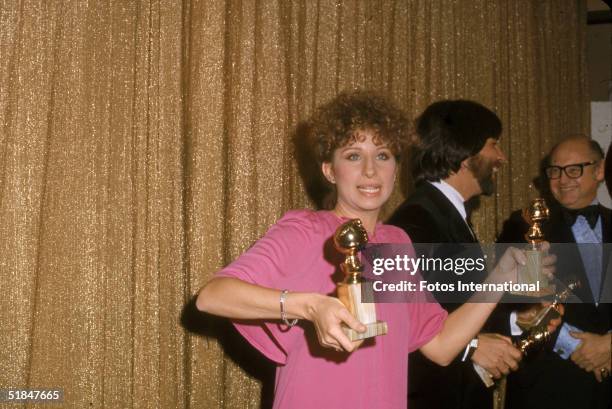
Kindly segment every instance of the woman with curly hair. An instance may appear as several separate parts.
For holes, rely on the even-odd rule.
[[[411,135],[409,123],[403,113],[381,97],[364,92],[341,94],[318,109],[298,142],[300,149],[308,149],[325,188],[324,211],[305,210],[289,211],[253,246],[216,275],[198,294],[196,305],[202,311],[232,319],[239,332],[257,349],[277,364],[274,408],[406,408],[408,353],[417,349],[437,364],[446,365],[463,349],[477,332],[495,306],[491,303],[465,304],[449,316],[437,303],[377,304],[377,318],[388,323],[389,333],[364,342],[351,342],[342,329],[343,325],[362,333],[366,327],[356,320],[336,297],[333,276],[343,257],[333,249],[331,238],[338,227],[349,219],[360,218],[372,243],[411,243],[402,229],[380,223],[378,219],[381,208],[392,192],[402,150]],[[524,254],[513,248],[502,259],[495,270],[503,274],[515,270],[517,262],[524,263]]]

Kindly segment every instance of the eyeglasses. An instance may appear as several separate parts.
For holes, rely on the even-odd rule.
[[[548,179],[557,179],[561,178],[562,172],[565,172],[566,176],[570,178],[574,179],[578,178],[582,176],[584,171],[584,167],[596,164],[598,161],[593,161],[580,163],[567,165],[562,167],[560,166],[549,166],[545,168],[545,173]]]

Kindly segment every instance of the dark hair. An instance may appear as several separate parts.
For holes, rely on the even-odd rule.
[[[420,139],[418,148],[414,150],[413,161],[413,175],[416,180],[438,181],[447,178],[451,173],[459,170],[462,161],[477,154],[484,146],[488,138],[498,139],[502,130],[501,121],[495,113],[477,102],[465,100],[442,100],[434,103],[427,108],[417,120],[416,130]]]
[[[404,113],[386,99],[376,93],[365,91],[353,91],[351,92],[342,92],[330,101],[317,108],[311,119],[298,125],[293,138],[297,161],[307,192],[319,208],[330,209],[334,207],[336,202],[336,193],[335,186],[327,181],[321,171],[322,162],[331,162],[335,149],[357,141],[355,132],[361,130],[371,130],[376,134],[375,143],[386,143],[399,162],[411,135],[411,125]]]

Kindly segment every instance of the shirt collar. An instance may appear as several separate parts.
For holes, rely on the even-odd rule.
[[[467,219],[467,214],[464,203],[465,201],[461,194],[452,186],[443,180],[439,181],[440,182],[432,181],[429,182],[441,192],[453,205],[465,220]]]

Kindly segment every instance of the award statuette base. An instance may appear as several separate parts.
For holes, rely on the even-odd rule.
[[[538,298],[550,296],[555,293],[555,286],[549,284],[548,278],[541,273],[542,269],[542,260],[545,255],[542,251],[535,249],[528,249],[524,251],[527,258],[527,264],[519,268],[517,284],[539,284],[539,291],[513,291],[510,293],[517,295],[529,297],[534,297]]]
[[[342,328],[344,332],[351,341],[355,341],[377,336],[380,335],[384,335],[388,332],[387,323],[383,321],[377,321],[373,323],[365,324],[367,330],[363,333],[358,332],[350,328],[346,327]]]
[[[492,375],[485,369],[479,365],[473,362],[473,366],[476,372],[486,387],[490,387],[494,385],[495,381]]]
[[[337,283],[337,289],[338,297],[356,319],[366,326],[366,331],[361,333],[347,327],[343,328],[344,332],[351,341],[355,341],[386,334],[388,329],[386,322],[376,320],[375,303],[362,303],[361,298],[362,294],[361,283]]]

